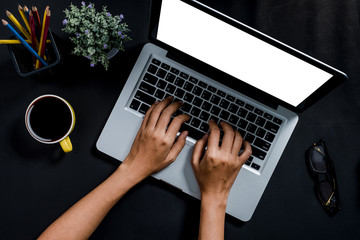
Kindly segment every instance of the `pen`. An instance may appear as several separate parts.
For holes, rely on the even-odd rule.
[[[7,27],[21,42],[31,53],[32,54],[45,66],[47,66],[47,64],[32,48],[20,35],[8,22],[3,19],[2,20],[3,25]]]

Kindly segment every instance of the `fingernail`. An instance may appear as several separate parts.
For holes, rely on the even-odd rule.
[[[173,99],[173,97],[172,96],[168,96],[168,97],[165,98],[167,99]]]
[[[153,104],[157,105],[160,101],[158,100]]]

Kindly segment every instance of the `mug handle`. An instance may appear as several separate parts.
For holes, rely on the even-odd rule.
[[[71,152],[73,149],[72,144],[70,140],[69,136],[67,137],[63,140],[60,143],[60,145],[65,153]]]

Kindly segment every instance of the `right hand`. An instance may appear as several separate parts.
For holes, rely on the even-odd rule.
[[[210,133],[196,142],[192,158],[192,167],[200,189],[202,199],[207,198],[226,205],[228,196],[231,188],[241,167],[250,156],[252,152],[250,144],[246,141],[243,141],[242,137],[239,132],[234,130],[229,124],[222,122],[219,124],[223,128],[224,134],[221,146],[219,146],[220,134],[219,128],[213,120],[209,120],[209,127]],[[244,144],[244,151],[239,155],[242,144]],[[208,149],[205,151],[206,144]]]

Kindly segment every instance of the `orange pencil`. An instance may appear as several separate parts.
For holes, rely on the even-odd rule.
[[[47,7],[45,11],[43,22],[42,30],[39,47],[38,54],[43,57],[45,52],[45,48],[48,31],[49,24],[51,15],[51,13],[49,9],[48,11],[49,7]],[[36,69],[40,68],[40,61],[37,60],[36,63]]]

